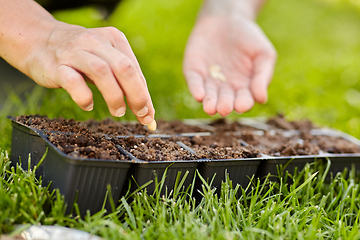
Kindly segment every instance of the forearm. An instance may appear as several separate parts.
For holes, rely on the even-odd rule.
[[[52,31],[56,25],[61,23],[55,20],[50,13],[49,13],[34,1],[32,0],[0,0],[0,57],[1,57],[27,75],[29,75],[26,64],[26,60],[29,54],[39,46],[46,43]]]
[[[255,20],[258,13],[261,7],[266,0],[204,0],[203,6],[200,13],[200,17],[206,15],[224,15],[235,18],[240,17],[245,17],[249,19]]]

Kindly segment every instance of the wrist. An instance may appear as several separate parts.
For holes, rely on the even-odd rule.
[[[262,5],[265,0],[224,0],[205,0],[199,16],[200,18],[202,17],[211,15],[216,16],[225,16],[229,18],[235,18],[233,19],[241,18],[245,18],[249,20],[255,21],[257,15]]]

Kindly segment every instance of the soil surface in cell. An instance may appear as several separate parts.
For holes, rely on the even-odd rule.
[[[226,119],[224,118],[220,118],[209,123],[210,126],[213,127],[213,130],[211,130],[215,133],[230,132],[237,132],[250,131],[257,130],[256,128],[242,124],[236,121],[232,122],[230,122]]]
[[[125,138],[116,138],[112,141],[119,145],[138,159],[148,161],[157,161],[196,160],[200,158],[195,155],[182,147],[173,140],[169,139],[151,138],[136,138],[132,136]]]
[[[278,115],[278,116],[271,118],[266,121],[266,124],[275,129],[294,130],[298,130],[307,132],[311,130],[311,129],[315,129],[319,127],[316,127],[311,121],[304,119],[306,120],[292,121],[287,121],[283,115]]]
[[[290,137],[286,136],[286,132],[270,131],[256,131],[252,132],[248,132],[239,136],[242,140],[265,154],[273,156],[286,156],[309,155],[317,155],[323,152],[328,153],[360,153],[360,148],[359,146],[340,137],[328,136],[324,135],[314,136],[307,132],[301,132]]]
[[[17,122],[36,129],[64,132],[70,132],[74,133],[87,131],[87,128],[85,126],[81,126],[80,122],[73,119],[65,119],[61,117],[57,118],[51,119],[45,116],[35,115],[23,115],[15,118],[14,120]]]
[[[209,159],[230,159],[251,158],[255,158],[260,156],[259,151],[251,146],[245,146],[240,142],[238,137],[232,136],[220,135],[215,136],[196,136],[188,138],[182,138],[181,141],[195,151],[196,155],[200,158]]]
[[[131,160],[128,156],[121,154],[119,150],[115,145],[115,143],[104,136],[83,132],[81,133],[72,134],[56,133],[52,133],[48,136],[48,140],[58,148],[65,153],[72,157],[85,158],[98,159],[121,160]]]

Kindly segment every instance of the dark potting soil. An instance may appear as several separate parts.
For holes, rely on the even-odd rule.
[[[81,126],[80,122],[73,119],[65,119],[61,117],[57,118],[51,119],[45,116],[35,115],[23,115],[15,118],[16,123],[17,122],[36,129],[55,131],[64,132],[69,132],[76,133],[81,131],[86,133],[87,129],[87,128],[83,126]]]
[[[185,138],[181,139],[181,141],[195,151],[196,155],[200,158],[211,159],[227,159],[250,158],[255,158],[260,156],[260,152],[251,146],[244,146],[239,142],[239,138],[232,136],[221,135],[211,136],[197,136],[199,135],[189,138]]]
[[[117,122],[112,119],[106,119],[101,121],[89,120],[84,122],[83,125],[87,127],[91,131],[99,133],[109,134],[114,135],[147,135],[155,133],[144,126],[139,123],[125,123]],[[203,132],[207,132],[207,130],[200,127],[185,124],[179,120],[168,121],[162,120],[157,120],[157,125],[158,127],[156,133],[163,134],[171,134],[188,133]]]
[[[285,137],[278,132],[268,131],[258,131],[254,132],[248,132],[239,136],[242,140],[253,146],[261,152],[268,155],[277,156],[285,156],[308,155],[314,155],[319,154],[320,147],[309,142],[309,141],[301,139],[299,135],[297,135],[290,137]]]
[[[314,136],[306,132],[301,132],[297,135],[294,135],[290,137],[286,137],[281,134],[281,132],[263,131],[263,134],[258,134],[259,130],[255,132],[248,132],[240,136],[240,138],[257,149],[262,153],[274,156],[286,156],[309,155],[316,155],[322,152],[331,153],[360,153],[360,148],[359,146],[340,137],[322,135]]]
[[[271,126],[275,128],[287,130],[300,130],[306,132],[312,130],[310,129],[314,129],[318,128],[312,122],[308,120],[292,121],[287,121],[283,115],[279,114],[278,116],[268,119],[266,123],[270,126]]]
[[[115,145],[115,143],[104,136],[83,132],[81,133],[72,134],[56,133],[52,133],[48,136],[48,140],[58,148],[65,153],[72,157],[88,158],[95,159],[123,160],[131,160],[128,156],[122,155],[119,150]]]
[[[110,118],[98,121],[92,119],[85,121],[77,121],[73,119],[65,119],[60,117],[58,118],[50,119],[46,116],[34,115],[23,115],[15,118],[15,121],[36,129],[48,130],[52,131],[71,132],[75,133],[88,130],[95,133],[99,133],[111,135],[148,135],[154,133],[144,126],[139,123],[118,122]],[[164,134],[191,133],[198,132],[207,132],[208,130],[195,126],[185,124],[179,120],[168,121],[162,120],[157,120],[158,129],[155,133]]]
[[[258,130],[255,128],[250,126],[244,125],[236,121],[232,122],[229,123],[227,119],[223,118],[222,118],[215,120],[208,124],[214,128],[213,132],[219,133],[224,132],[238,132],[247,131]]]
[[[188,133],[207,132],[209,131],[206,129],[200,128],[202,127],[192,125],[184,124],[182,121],[178,120],[167,121],[162,119],[157,121],[158,131],[159,133],[166,134]]]
[[[133,136],[125,138],[115,138],[113,141],[118,144],[137,158],[141,160],[150,161],[166,161],[195,160],[199,159],[196,155],[190,152],[183,148],[174,141],[170,139],[150,138],[136,138]]]
[[[100,121],[90,120],[83,122],[62,118],[50,119],[45,116],[31,115],[16,117],[15,121],[34,128],[48,130],[66,132],[75,134],[54,133],[50,134],[49,139],[58,148],[71,156],[88,158],[111,159],[130,160],[121,154],[114,144],[118,144],[131,153],[138,159],[149,161],[194,160],[204,158],[211,159],[258,158],[260,153],[276,156],[316,155],[322,152],[333,153],[360,153],[360,147],[340,137],[312,135],[309,130],[317,128],[308,120],[288,122],[281,115],[266,121],[272,130],[260,130],[235,122],[229,123],[222,119],[209,123],[215,130],[211,136],[195,136],[191,138],[174,138],[170,139],[148,138],[116,138],[117,135],[147,135],[151,132],[140,124],[118,122],[111,119],[107,119]],[[184,124],[180,121],[168,121],[161,120],[157,122],[160,130],[156,133],[170,134],[207,131],[199,127]],[[179,140],[194,150],[195,155],[180,146],[175,142]],[[291,135],[285,135],[286,131]],[[102,134],[108,134],[107,138]]]
[[[85,127],[89,130],[96,133],[103,133],[103,134],[119,136],[120,135],[147,135],[151,132],[144,126],[139,123],[126,123],[114,121],[114,120],[109,118],[99,121],[98,121],[91,119],[80,123],[81,125]]]

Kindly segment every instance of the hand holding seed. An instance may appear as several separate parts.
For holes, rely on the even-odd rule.
[[[267,101],[267,89],[272,77],[273,70],[276,59],[276,53],[273,46],[256,23],[251,20],[245,18],[231,19],[226,16],[213,16],[201,15],[196,24],[188,41],[186,48],[183,65],[183,70],[190,92],[196,100],[203,103],[204,110],[207,114],[212,115],[218,113],[222,116],[226,116],[234,110],[238,113],[242,113],[251,109],[255,102],[264,103]]]
[[[49,88],[62,88],[67,91],[76,104],[85,111],[90,111],[94,108],[93,95],[86,82],[87,81],[96,85],[108,106],[110,113],[116,117],[122,117],[125,113],[127,107],[124,98],[125,97],[129,107],[143,125],[153,124],[155,110],[143,75],[138,62],[124,34],[114,27],[93,28],[89,29],[79,26],[68,24],[58,21],[35,1],[21,0],[0,0],[0,32],[5,33],[0,35],[0,56],[15,67],[31,78],[40,85]]]

